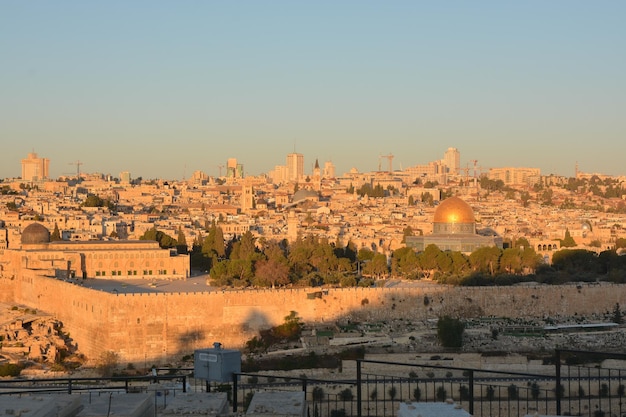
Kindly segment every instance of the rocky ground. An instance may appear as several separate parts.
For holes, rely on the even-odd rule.
[[[0,303],[0,363],[12,363],[26,365],[37,368],[45,368],[57,371],[79,366],[82,362],[61,322],[42,312],[27,307]]]

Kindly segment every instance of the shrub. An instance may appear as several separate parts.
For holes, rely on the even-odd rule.
[[[413,397],[416,402],[419,402],[421,398],[421,389],[418,387],[416,387],[413,391]]]
[[[436,395],[437,400],[442,402],[445,401],[447,396],[447,392],[444,386],[443,385],[438,387],[437,386]]]
[[[108,377],[112,376],[114,371],[118,364],[119,357],[117,353],[112,351],[107,351],[100,354],[99,362],[97,366],[97,370],[99,371],[100,375],[104,377]]]
[[[22,369],[19,365],[10,363],[0,364],[0,377],[16,377],[20,375]]]
[[[465,327],[464,323],[459,320],[448,316],[440,317],[437,324],[437,334],[441,344],[445,347],[461,347],[463,342],[463,335]]]
[[[348,388],[346,388],[339,393],[339,396],[342,401],[350,401],[353,399],[353,395],[352,391]]]

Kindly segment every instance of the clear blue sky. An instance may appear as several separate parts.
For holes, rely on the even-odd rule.
[[[117,174],[128,169],[133,177],[180,179],[198,169],[215,176],[228,157],[236,157],[251,176],[285,163],[286,154],[295,150],[304,154],[307,172],[316,158],[334,161],[339,175],[354,167],[362,171],[377,169],[380,155],[394,153],[394,169],[440,159],[449,146],[459,148],[463,165],[475,158],[482,167],[520,166],[541,168],[543,174],[573,175],[576,160],[583,171],[626,175],[626,2],[621,0],[461,1],[41,1],[4,0],[0,3],[0,178],[20,176],[20,160],[33,150],[50,159],[52,177],[76,171],[72,161],[83,161],[82,171]]]

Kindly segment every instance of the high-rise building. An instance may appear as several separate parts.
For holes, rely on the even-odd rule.
[[[304,175],[304,155],[297,153],[291,153],[287,155],[286,166],[287,164],[287,177],[288,181],[299,181]]]
[[[532,168],[520,167],[516,168],[512,167],[508,167],[504,168],[490,168],[487,177],[492,180],[502,180],[505,185],[522,185],[531,186],[540,182],[541,176],[541,172],[539,168]]]
[[[50,177],[49,176],[49,159],[45,158],[38,158],[38,155],[34,152],[28,154],[27,158],[21,160],[22,172],[21,178],[25,181],[36,181]]]
[[[459,175],[460,171],[460,153],[458,149],[453,147],[449,147],[446,151],[444,155],[444,163],[447,167],[450,174],[455,175]]]
[[[334,164],[330,161],[326,161],[324,165],[323,174],[323,178],[335,178],[335,168]]]
[[[235,158],[229,158],[227,161],[227,166],[226,177],[229,178],[243,178],[243,164],[241,164],[237,163],[237,159]]]
[[[120,182],[127,184],[129,184],[131,181],[131,175],[129,171],[123,171],[119,173]]]

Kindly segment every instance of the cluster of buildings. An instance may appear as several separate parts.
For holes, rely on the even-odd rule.
[[[445,249],[469,252],[483,245],[505,246],[523,237],[548,260],[568,231],[580,247],[602,250],[613,247],[617,238],[626,237],[626,216],[609,210],[561,209],[559,203],[568,200],[575,206],[588,207],[591,200],[607,209],[617,202],[571,192],[553,185],[553,206],[542,205],[532,185],[537,182],[563,183],[567,180],[542,177],[538,169],[526,168],[493,169],[488,176],[502,180],[517,191],[486,193],[476,181],[467,181],[468,169],[461,167],[459,150],[449,147],[442,160],[400,171],[391,170],[391,155],[386,156],[390,169],[361,173],[354,169],[340,177],[334,177],[334,167],[328,161],[322,169],[316,161],[312,173],[304,174],[304,155],[294,153],[287,155],[287,164],[269,175],[250,177],[243,176],[243,166],[233,159],[228,161],[226,177],[217,178],[198,172],[183,181],[133,181],[129,172],[120,173],[120,178],[95,174],[81,174],[80,178],[48,179],[49,161],[32,153],[22,161],[23,178],[2,180],[0,187],[0,275],[12,264],[28,263],[35,268],[52,268],[59,274],[87,277],[146,277],[165,276],[184,279],[189,273],[189,257],[159,247],[155,243],[137,240],[148,230],[155,228],[175,238],[182,232],[189,247],[200,240],[213,222],[218,223],[227,239],[248,232],[265,240],[294,240],[303,235],[315,235],[339,245],[353,244],[390,255],[393,251],[408,244],[420,250],[432,242]],[[380,186],[387,192],[384,198],[373,198],[357,194],[356,190],[364,185]],[[115,204],[116,210],[112,212],[106,205],[90,207],[84,204],[90,194]],[[453,209],[437,211],[442,192],[457,197],[440,203]],[[42,229],[49,233],[57,228],[61,240],[53,243]],[[25,238],[32,227],[38,228],[38,239]],[[523,205],[519,198],[523,192],[531,195],[530,203]],[[29,251],[28,257],[16,253],[7,255],[12,251]],[[413,238],[405,239],[406,229],[412,230]],[[438,186],[427,185],[427,181],[438,182]]]

